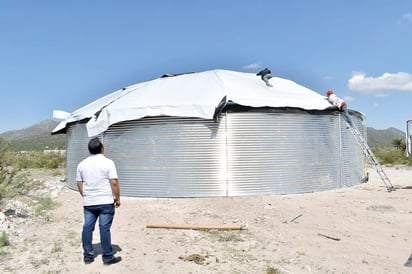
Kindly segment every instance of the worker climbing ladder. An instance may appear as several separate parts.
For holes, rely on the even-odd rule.
[[[381,178],[386,187],[389,192],[395,190],[394,186],[393,186],[378,160],[363,137],[362,135],[354,124],[352,124],[349,128],[362,148],[364,154],[369,158],[378,174]]]

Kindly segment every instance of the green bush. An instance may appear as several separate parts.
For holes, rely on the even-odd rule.
[[[9,152],[5,153],[4,159],[5,165],[12,166],[18,169],[35,168],[57,169],[65,166],[65,156],[59,153],[47,153],[36,151],[29,152]]]
[[[40,200],[39,203],[35,209],[35,215],[38,216],[42,216],[42,215],[45,211],[50,210],[56,207],[57,205],[57,203],[52,200],[51,197],[45,197]]]
[[[57,169],[65,166],[65,156],[59,153],[46,153],[37,151],[28,152],[24,153],[20,152],[14,152],[8,151],[8,143],[0,138],[0,201],[7,197],[9,198],[18,195],[25,195],[34,189],[38,188],[42,183],[31,178],[30,173],[26,169],[31,168],[40,169],[40,168],[57,170],[53,174],[61,173],[61,171]]]
[[[412,166],[412,157],[410,157],[406,156],[406,154],[404,150],[400,150],[395,148],[374,148],[373,151],[375,155],[379,160],[381,164],[386,165],[405,165]]]
[[[30,173],[26,171],[22,171],[18,172],[13,168],[13,176],[8,176],[6,180],[0,182],[0,202],[4,198],[9,198],[14,197],[20,195],[24,195],[28,194],[32,190],[38,188],[43,183],[30,178]]]
[[[6,153],[8,148],[7,144],[4,140],[0,138],[0,201],[2,199],[12,186],[11,186],[16,173],[14,169],[8,165],[7,161],[7,157]]]
[[[10,245],[9,244],[9,241],[6,233],[3,231],[0,235],[0,248],[6,246]]]
[[[281,271],[279,269],[269,266],[268,268],[267,266],[266,273],[267,274],[281,274]]]

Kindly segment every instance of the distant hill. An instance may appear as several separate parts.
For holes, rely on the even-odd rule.
[[[396,138],[400,138],[405,139],[406,135],[406,133],[398,129],[394,128],[390,128],[383,130],[377,130],[373,128],[369,127],[367,129],[367,137],[368,143],[370,147],[389,147],[393,146],[392,141]]]
[[[40,122],[29,127],[24,128],[19,130],[8,131],[1,134],[0,133],[0,137],[6,140],[9,144],[9,151],[41,151],[47,149],[65,149],[66,145],[66,138],[65,134],[51,135],[51,131],[57,126],[58,122],[51,120],[45,120]]]
[[[66,145],[66,135],[64,134],[51,135],[51,131],[57,126],[58,122],[51,120],[44,120],[32,126],[18,130],[8,131],[0,135],[0,137],[8,141],[9,143],[9,150],[14,151],[26,151],[50,149],[65,149]],[[390,128],[383,130],[377,130],[368,126],[367,131],[368,143],[370,147],[391,147],[393,139],[398,138],[405,138],[405,132],[395,128]]]

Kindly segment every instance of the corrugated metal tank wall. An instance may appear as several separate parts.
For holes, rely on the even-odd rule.
[[[115,161],[121,185],[122,195],[137,197],[203,197],[301,193],[340,188],[359,184],[365,176],[364,157],[361,150],[339,115],[313,115],[306,113],[270,113],[248,112],[230,112],[221,114],[219,122],[204,119],[163,117],[147,118],[136,121],[123,122],[112,126],[104,133],[105,155]],[[67,177],[69,185],[75,189],[75,174],[77,163],[88,155],[87,148],[88,139],[84,123],[69,126],[67,141]],[[365,132],[360,119],[353,117],[361,132]]]
[[[66,136],[66,180],[71,188],[77,189],[76,178],[76,170],[78,163],[89,155],[88,149],[87,147],[89,138],[88,137],[85,123],[76,123],[71,125],[67,127]]]
[[[225,135],[224,130],[220,131],[219,124],[201,119],[169,118],[148,118],[134,122],[124,122],[113,126],[105,133],[104,142],[108,153],[106,154],[109,158],[116,159],[117,168],[122,182],[122,192],[135,196],[176,197],[185,197],[222,196],[226,195],[226,184],[225,179],[222,175],[226,165],[224,161],[225,149]]]

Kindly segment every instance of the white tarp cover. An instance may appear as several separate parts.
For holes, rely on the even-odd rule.
[[[231,101],[239,105],[255,107],[289,107],[310,110],[324,110],[331,106],[320,94],[289,80],[276,77],[270,79],[271,87],[267,87],[260,77],[253,73],[247,73],[224,70],[211,70],[202,72],[186,74],[170,77],[161,78],[127,87],[107,95],[73,112],[53,130],[53,134],[63,130],[68,123],[90,118],[87,124],[88,136],[95,136],[107,130],[110,125],[123,121],[139,119],[144,117],[155,116],[195,117],[208,119],[212,119],[216,108],[221,100],[226,96],[227,101]],[[94,114],[100,111],[98,115]]]

